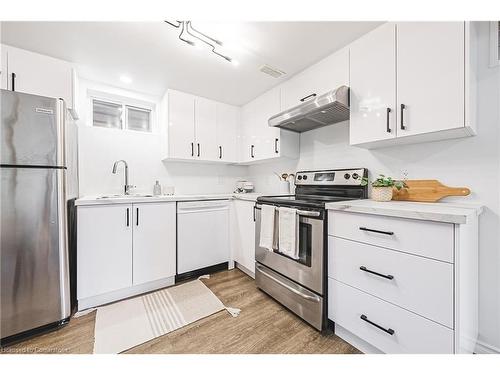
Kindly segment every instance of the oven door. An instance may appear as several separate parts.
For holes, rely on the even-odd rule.
[[[298,210],[299,218],[299,259],[293,259],[284,255],[279,252],[279,243],[275,240],[275,244],[273,252],[259,246],[260,242],[261,214],[260,204],[256,204],[254,208],[255,210],[255,234],[256,238],[255,245],[255,258],[257,262],[287,277],[297,283],[323,296],[324,256],[324,219],[325,214],[323,210],[309,211]],[[279,211],[276,212],[275,239],[278,239],[278,231]]]

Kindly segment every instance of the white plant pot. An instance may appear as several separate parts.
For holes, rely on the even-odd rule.
[[[384,202],[391,201],[393,196],[393,188],[391,187],[372,187],[372,199],[376,201]]]

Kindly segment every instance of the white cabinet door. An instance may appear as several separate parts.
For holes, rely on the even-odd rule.
[[[161,203],[155,203],[133,204],[133,284],[137,285],[169,277],[175,276],[176,270],[176,202],[163,202]]]
[[[254,161],[279,157],[280,129],[269,127],[268,122],[269,118],[280,112],[280,88],[276,87],[266,92],[243,107],[242,112],[242,162]]]
[[[406,22],[397,24],[397,101],[398,137],[427,133],[456,128],[464,127],[464,27],[464,22]]]
[[[237,107],[221,103],[217,103],[217,130],[216,132],[218,152],[217,156],[218,160],[235,162],[238,158],[237,153],[237,142],[239,123],[239,108]]]
[[[281,98],[281,106],[282,110],[288,109],[321,95],[342,85],[349,86],[349,50],[344,48],[327,57],[319,62],[293,77],[282,85]]]
[[[82,206],[77,208],[77,295],[79,300],[126,288],[132,286],[132,205],[107,205],[105,206]]]
[[[64,99],[68,108],[73,108],[73,91],[72,87],[73,77],[73,70],[70,63],[57,59],[28,51],[8,46],[7,48],[8,68],[8,74],[10,78],[14,72],[15,91],[44,96]],[[12,90],[12,79],[8,79],[8,89]]]
[[[389,23],[381,26],[362,37],[352,44],[350,50],[350,144],[352,145],[393,138],[396,136],[396,49],[396,27],[394,23]]]
[[[186,159],[190,159],[194,158],[195,152],[195,96],[174,90],[169,90],[168,97],[168,139],[169,149],[168,153],[170,158]]]
[[[253,217],[254,202],[239,200],[234,200],[234,214],[235,218],[234,225],[234,239],[235,249],[234,260],[242,266],[253,273],[255,272],[255,224]]]
[[[7,49],[2,45],[0,45],[0,89],[7,89],[8,72],[7,63]]]
[[[196,142],[195,155],[198,159],[212,161],[217,159],[216,127],[216,104],[214,101],[199,97],[196,97],[195,102],[195,138]]]

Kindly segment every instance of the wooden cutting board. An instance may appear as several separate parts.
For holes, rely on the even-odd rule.
[[[429,202],[436,202],[445,197],[450,196],[466,196],[470,194],[470,189],[463,187],[447,187],[437,180],[405,180],[405,182],[409,188],[403,188],[398,191],[395,187],[393,193],[393,200],[404,201]]]

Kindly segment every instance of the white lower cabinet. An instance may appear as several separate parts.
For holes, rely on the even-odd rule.
[[[176,207],[175,202],[157,204],[151,203],[133,204],[133,284],[137,285],[169,277],[174,276],[176,271]]]
[[[104,205],[101,206],[78,207],[77,212],[77,295],[79,300],[107,293],[132,286],[132,228],[131,224],[132,205]]]
[[[231,234],[231,242],[235,260],[240,268],[249,273],[253,278],[255,271],[255,232],[254,209],[255,202],[243,200],[234,200],[233,205],[231,225],[232,225]]]
[[[172,284],[175,276],[176,242],[176,227],[175,202],[164,202],[160,203],[126,204],[83,206],[77,207],[77,297],[80,309],[95,306]]]
[[[474,351],[478,332],[478,223],[476,211],[468,210],[464,220],[451,221],[445,212],[437,218],[426,220],[394,216],[393,208],[401,207],[387,202],[387,217],[381,208],[379,213],[346,212],[342,209],[329,211],[328,224],[328,318],[335,323],[335,333],[364,352],[405,353],[470,353]],[[424,203],[420,209],[415,203],[413,207],[420,216],[425,217],[418,209],[425,211],[428,207]]]
[[[360,290],[329,278],[328,283],[329,294],[336,296],[328,300],[329,317],[337,324],[348,330],[383,352],[396,354],[405,353],[417,354],[424,353],[453,353],[454,341],[454,333],[452,329],[443,326],[397,306],[384,301]]]

